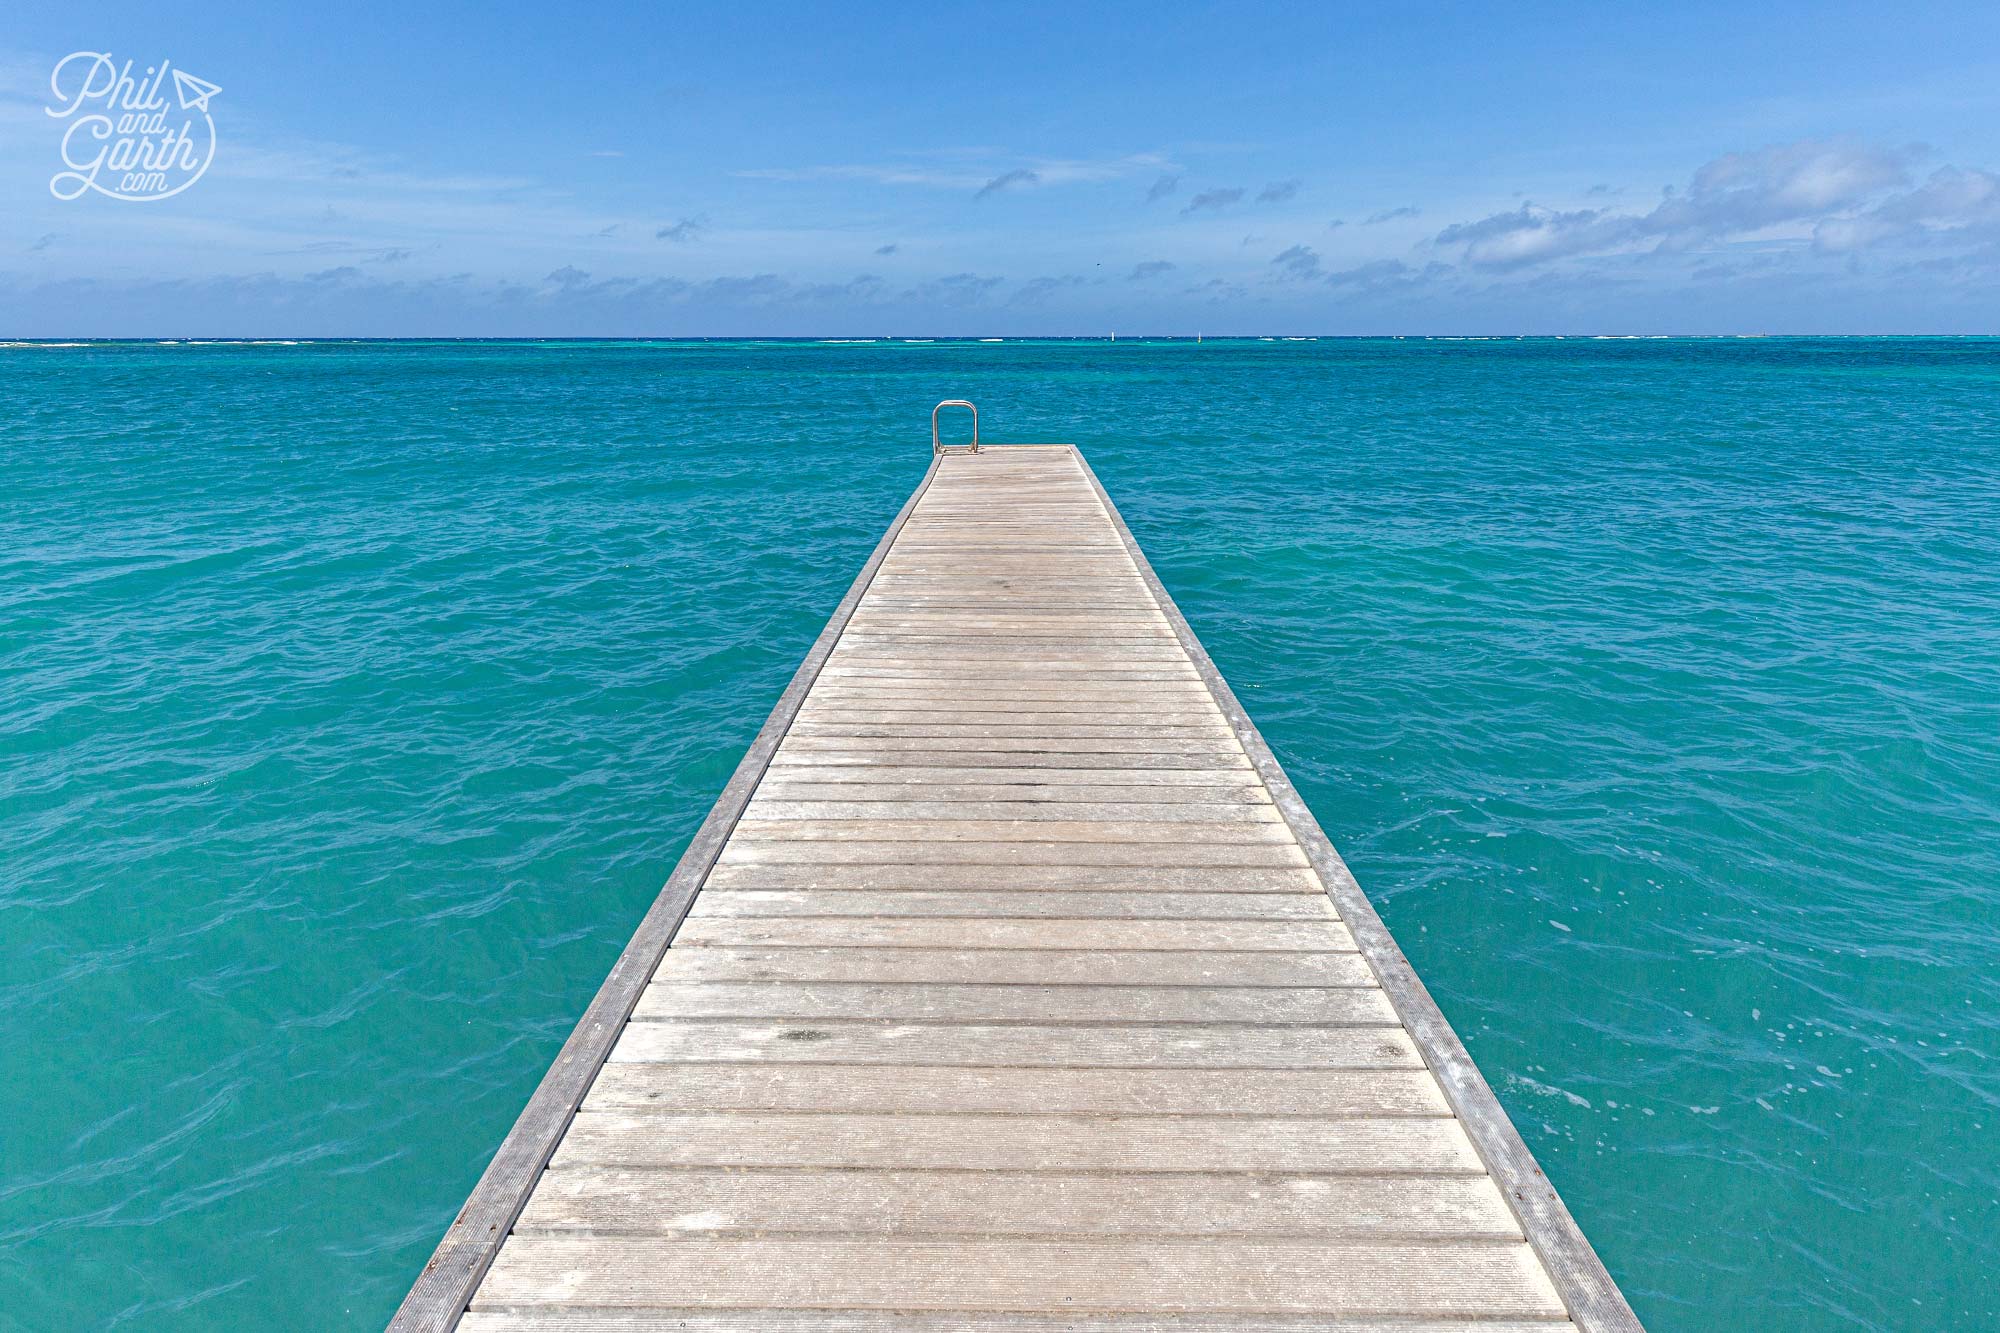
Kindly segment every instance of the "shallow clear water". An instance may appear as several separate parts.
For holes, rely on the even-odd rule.
[[[2000,341],[1776,341],[390,345],[0,347],[0,1327],[374,1328],[393,1310],[852,576],[926,466],[931,403],[976,398],[989,439],[1076,441],[1651,1328],[1985,1328],[2000,1312],[2000,627]]]

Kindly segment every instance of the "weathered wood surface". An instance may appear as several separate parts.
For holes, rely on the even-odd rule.
[[[491,1332],[815,1329],[936,1333],[1327,1328],[1524,1333],[1569,1325],[1574,1281],[1522,1225],[1521,1189],[1490,1168],[1490,1126],[1455,1115],[1463,1093],[1431,1072],[1438,1053],[1415,1037],[1329,895],[1324,869],[1230,699],[1160,593],[1073,450],[1026,447],[944,458],[895,535],[705,875],[700,892],[469,1304],[462,1328]]]
[[[482,1310],[468,1315],[460,1327],[468,1333],[738,1333],[747,1328],[763,1333],[1322,1333],[1330,1328],[1342,1333],[1546,1333],[1553,1326],[1548,1321],[1479,1320],[1388,1320],[1332,1318],[1326,1315],[1078,1314],[1057,1315],[1016,1313],[932,1312],[760,1308],[723,1311],[692,1309],[601,1310],[573,1307]]]

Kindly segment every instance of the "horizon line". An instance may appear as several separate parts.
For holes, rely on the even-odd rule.
[[[918,344],[938,342],[1002,343],[1021,342],[1079,343],[1162,342],[1347,341],[1533,341],[1878,340],[1887,339],[1974,340],[2000,337],[1998,332],[1647,332],[1481,333],[1137,333],[1116,336],[1103,333],[1053,334],[927,333],[861,335],[838,333],[806,334],[513,334],[507,335],[407,334],[381,335],[272,333],[149,335],[24,334],[0,336],[0,347],[53,347],[122,344],[145,345],[294,345],[351,343],[447,342],[466,343],[776,342],[827,345]]]

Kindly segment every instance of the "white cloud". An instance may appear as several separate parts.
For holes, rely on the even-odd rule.
[[[2000,178],[1988,172],[1942,167],[1920,186],[1910,188],[1912,166],[1925,152],[1920,146],[1882,147],[1848,140],[1806,141],[1721,156],[1699,167],[1684,190],[1667,189],[1660,203],[1644,214],[1589,208],[1565,211],[1525,203],[1515,210],[1449,226],[1435,236],[1438,245],[1458,249],[1468,266],[1506,270],[1579,256],[1623,252],[1679,253],[1753,238],[1846,253],[1884,242],[2000,224]]]
[[[2000,175],[1980,170],[1968,170],[1948,166],[1937,169],[1919,187],[1889,196],[1871,209],[1854,216],[1824,219],[1815,227],[1814,242],[1817,248],[1832,252],[1856,251],[1885,241],[2000,231]]]
[[[1465,262],[1478,267],[1507,268],[1613,247],[1632,236],[1630,220],[1609,219],[1601,211],[1589,210],[1562,213],[1525,204],[1511,212],[1492,215],[1474,222],[1453,224],[1437,235],[1440,246],[1462,246]]]

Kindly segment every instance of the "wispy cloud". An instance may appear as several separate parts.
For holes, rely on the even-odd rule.
[[[1181,178],[1177,175],[1161,175],[1153,182],[1146,194],[1146,202],[1150,204],[1174,194],[1178,189]]]
[[[673,223],[659,227],[655,233],[656,239],[662,239],[678,244],[688,243],[696,240],[705,234],[708,229],[706,219],[702,217],[681,218]]]
[[[305,256],[347,256],[359,263],[398,263],[414,257],[418,252],[415,248],[361,244],[342,240],[322,240],[298,246],[268,250],[263,253],[276,257]]]
[[[1036,308],[1046,304],[1049,298],[1059,292],[1087,285],[1082,276],[1070,274],[1039,276],[1029,280],[1018,287],[1008,304],[1019,308]]]
[[[875,247],[874,254],[878,256],[891,256],[897,253],[899,249],[899,244],[891,242]]]
[[[1220,278],[1212,278],[1204,282],[1184,289],[1184,295],[1201,299],[1208,305],[1226,305],[1240,302],[1249,298],[1248,287]]]
[[[990,172],[971,172],[956,168],[943,168],[922,164],[847,164],[781,168],[740,169],[731,173],[736,178],[787,183],[803,183],[849,181],[881,185],[914,186],[954,189],[976,189],[990,176]]]
[[[1181,211],[1184,216],[1206,211],[1217,211],[1239,202],[1245,197],[1246,191],[1241,188],[1220,188],[1197,193]]]
[[[1309,246],[1294,245],[1274,257],[1270,262],[1279,269],[1281,277],[1287,280],[1298,281],[1310,280],[1318,276],[1321,268],[1321,262],[1317,253]]]
[[[1377,225],[1387,222],[1418,217],[1422,211],[1414,205],[1406,205],[1376,213],[1364,219],[1363,225]]]
[[[918,284],[913,290],[915,296],[924,303],[945,307],[964,307],[980,304],[997,288],[1004,284],[1005,279],[997,276],[982,276],[965,271]]]
[[[1417,266],[1395,259],[1381,259],[1326,274],[1323,280],[1326,286],[1346,297],[1363,299],[1406,298],[1432,293],[1459,272],[1453,265],[1436,261]]]
[[[1128,276],[1130,281],[1144,281],[1173,271],[1178,267],[1173,261],[1159,260],[1138,262]]]
[[[1008,184],[1030,184],[1045,187],[1108,182],[1161,171],[1174,165],[1163,154],[1151,153],[1084,159],[1026,157],[983,149],[939,155],[944,159],[916,159],[883,163],[828,164],[793,167],[743,169],[730,173],[738,178],[788,183],[853,182],[892,186],[910,186],[989,193],[994,181],[1012,177]]]
[[[1243,201],[1248,195],[1247,188],[1227,187],[1198,192],[1181,211],[1184,216],[1206,211],[1220,211]],[[1253,202],[1259,204],[1286,202],[1296,198],[1302,183],[1294,179],[1267,183],[1256,195]]]
[[[1036,171],[1024,168],[1017,168],[988,179],[975,193],[974,198],[981,199],[1000,192],[1014,186],[1025,186],[1037,184],[1041,178]]]
[[[794,293],[797,285],[776,274],[765,273],[752,275],[716,277],[701,285],[720,302],[726,304],[755,306],[786,298]]]

